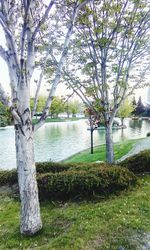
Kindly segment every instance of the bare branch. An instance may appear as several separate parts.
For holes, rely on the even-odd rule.
[[[11,56],[13,56],[15,62],[17,67],[18,67],[19,70],[19,60],[17,54],[16,43],[12,33],[9,29],[9,28],[5,22],[0,18],[0,23],[3,28],[3,31],[4,29],[6,39],[11,48],[10,47],[11,51]]]
[[[32,43],[34,41],[37,34],[41,26],[45,21],[48,16],[49,13],[51,9],[55,2],[56,1],[52,0],[51,1],[48,6],[44,14],[39,22],[36,27],[33,33],[32,38],[31,37]]]

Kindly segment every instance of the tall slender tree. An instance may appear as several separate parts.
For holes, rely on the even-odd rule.
[[[114,159],[112,133],[112,128],[113,120],[119,107],[129,93],[131,94],[133,90],[143,84],[145,74],[148,69],[148,60],[146,66],[143,64],[145,63],[144,58],[149,57],[148,48],[150,21],[150,4],[145,0],[140,0],[136,1],[132,0],[122,0],[104,1],[92,1],[87,5],[85,10],[81,10],[76,26],[77,35],[74,39],[74,46],[72,46],[73,53],[68,58],[68,64],[66,67],[66,74],[65,79],[70,87],[74,90],[87,105],[94,109],[92,103],[99,103],[105,122],[106,142],[106,158],[108,162],[112,163]],[[141,59],[143,63],[141,65]]]
[[[64,64],[77,13],[80,8],[83,8],[88,1],[58,1],[52,0],[45,4],[45,1],[34,0],[0,0],[0,25],[2,28],[5,35],[6,42],[5,46],[0,45],[0,55],[7,64],[10,78],[11,96],[8,98],[1,83],[0,87],[0,98],[3,103],[4,104],[9,107],[13,116],[15,128],[15,139],[16,149],[17,167],[19,187],[21,203],[21,223],[20,230],[22,234],[33,235],[42,228],[42,223],[41,219],[36,178],[36,173],[33,142],[34,132],[43,125],[48,114],[51,103],[61,76],[61,70]],[[34,126],[32,123],[32,117],[35,112],[46,61],[48,59],[49,51],[53,49],[47,46],[46,52],[41,55],[40,50],[51,38],[52,34],[59,35],[58,40],[61,39],[61,49],[57,64],[53,73],[53,79],[48,96],[46,104],[38,123]],[[42,72],[38,83],[37,84],[37,89],[34,100],[35,102],[32,114],[30,110],[30,94],[31,80],[36,65],[40,65],[42,68]],[[61,22],[61,29],[65,23],[67,19],[67,27],[63,33],[64,37],[60,37],[61,35],[60,30],[56,33],[56,28],[59,28]]]

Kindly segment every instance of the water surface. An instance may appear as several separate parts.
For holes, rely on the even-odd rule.
[[[77,121],[69,122],[47,123],[36,132],[34,140],[35,148],[35,157],[36,161],[48,161],[50,160],[55,161],[59,161],[70,156],[71,155],[90,147],[90,131],[87,130],[88,125],[86,120],[79,120]],[[13,127],[5,128],[0,128],[0,168],[6,169],[10,169],[16,167],[15,152],[15,140],[14,131]],[[134,121],[130,119],[126,119],[125,122],[127,128],[123,130],[121,129],[113,131],[113,138],[114,142],[116,142],[127,139],[133,139],[146,137],[147,132],[150,132],[150,121]],[[94,145],[105,144],[105,134],[103,129],[99,131],[94,131]]]

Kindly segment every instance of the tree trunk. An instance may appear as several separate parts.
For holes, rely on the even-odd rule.
[[[121,125],[124,126],[124,117],[121,117]]]
[[[38,190],[36,178],[36,170],[34,156],[34,148],[33,141],[34,131],[32,123],[30,108],[30,99],[29,84],[23,80],[26,77],[22,77],[22,82],[21,80],[18,89],[18,107],[17,111],[20,118],[20,122],[15,122],[15,131],[16,153],[17,164],[18,178],[19,188],[21,203],[21,217],[20,230],[22,234],[29,235],[33,235],[41,229],[42,227],[38,194]]]
[[[106,137],[106,161],[109,163],[113,163],[114,161],[114,153],[113,146],[112,131],[112,125],[108,125],[105,127]]]
[[[21,221],[20,230],[22,234],[31,235],[35,234],[37,232],[42,228],[42,224],[40,214],[40,209],[38,195],[38,191],[36,177],[36,171],[34,159],[33,136],[32,125],[26,125],[21,127],[20,125],[16,125],[15,127],[16,155],[17,161],[18,179],[20,195],[21,203]]]

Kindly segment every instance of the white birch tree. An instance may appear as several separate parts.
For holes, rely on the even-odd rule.
[[[20,230],[22,234],[32,235],[39,231],[42,227],[42,223],[40,213],[40,209],[38,195],[38,191],[36,179],[36,172],[34,154],[33,138],[36,130],[43,125],[48,114],[49,108],[61,76],[61,70],[65,61],[66,56],[77,13],[80,8],[83,8],[87,1],[57,1],[53,0],[49,1],[17,0],[0,0],[0,24],[5,35],[6,42],[6,46],[0,46],[0,55],[7,64],[10,78],[11,96],[7,96],[4,90],[3,84],[0,84],[0,99],[6,106],[10,108],[14,120],[16,152],[18,179],[21,203],[21,221]],[[45,38],[43,30],[46,30],[45,34],[50,36],[50,32],[55,29],[54,15],[62,17],[67,11],[70,13],[65,36],[62,42],[62,48],[60,53],[56,70],[53,75],[53,79],[47,101],[41,117],[35,127],[32,123],[32,117],[36,109],[37,101],[44,71],[45,63],[42,63],[42,72],[37,87],[35,98],[35,103],[32,114],[30,110],[30,96],[31,80],[35,67],[35,63],[39,54],[38,50],[42,43]],[[40,54],[40,62],[47,60],[49,52],[49,46],[48,48],[44,60]]]

